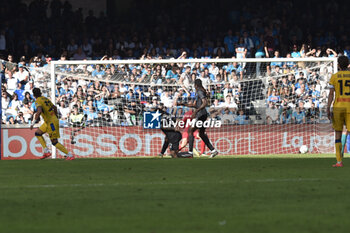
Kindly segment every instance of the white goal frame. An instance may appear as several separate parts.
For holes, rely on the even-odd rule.
[[[111,64],[115,65],[136,64],[155,64],[178,63],[198,63],[196,62],[205,63],[230,63],[234,62],[241,63],[259,63],[257,62],[265,63],[269,63],[278,61],[281,62],[333,62],[333,72],[336,73],[338,69],[337,57],[323,57],[319,58],[310,57],[306,58],[255,58],[235,59],[229,58],[207,59],[175,59],[143,60],[79,60],[51,61],[50,67],[51,87],[51,101],[56,105],[56,98],[55,94],[56,86],[56,74],[55,67],[59,65],[87,65],[104,64],[102,65]],[[52,158],[55,159],[57,154],[56,148],[52,145]]]

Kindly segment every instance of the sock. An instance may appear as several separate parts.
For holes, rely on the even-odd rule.
[[[189,135],[188,141],[189,143],[189,152],[192,153],[193,151],[194,137],[193,135]]]
[[[36,136],[36,137],[39,141],[43,148],[43,149],[45,153],[45,150],[47,147],[46,143],[43,137],[44,136]]]
[[[168,140],[165,140],[162,146],[162,148],[160,153],[163,154],[165,153],[166,149],[167,149],[169,144]]]
[[[336,139],[335,142],[336,156],[337,162],[342,162],[341,152],[342,146],[341,139]]]
[[[347,136],[346,134],[342,134],[341,142],[342,144],[342,148],[341,152],[343,155],[345,147],[346,146]]]
[[[65,154],[68,155],[68,151],[62,144],[58,143],[54,146]]]
[[[204,142],[205,144],[211,151],[215,149],[211,143],[207,135],[204,131],[203,132],[201,128],[200,133],[201,134],[199,134],[201,138]]]
[[[203,140],[201,140],[200,145],[200,150],[201,154],[204,154],[205,150],[205,144]]]

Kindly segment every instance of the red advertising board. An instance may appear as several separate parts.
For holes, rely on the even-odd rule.
[[[307,145],[310,153],[333,153],[334,137],[331,126],[323,124],[318,125],[310,124],[304,125],[246,125],[244,126],[224,125],[220,128],[207,130],[208,136],[221,155],[252,154],[283,154],[298,153],[299,149],[301,145]],[[164,136],[160,130],[152,129],[144,129],[141,127],[89,127],[77,133],[76,138],[76,144],[72,145],[70,140],[71,128],[65,128],[61,129],[61,141],[76,157],[116,157],[139,156],[156,156],[160,151]],[[41,145],[35,137],[34,132],[27,128],[5,128],[1,130],[1,159],[36,159],[41,156],[42,152]],[[63,156],[59,152],[58,157]]]

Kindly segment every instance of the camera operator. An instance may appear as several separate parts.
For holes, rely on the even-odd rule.
[[[128,124],[134,126],[139,124],[139,122],[137,120],[139,117],[142,111],[142,107],[139,105],[135,99],[132,99],[130,104],[124,106],[124,115]]]

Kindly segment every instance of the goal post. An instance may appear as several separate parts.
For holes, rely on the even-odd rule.
[[[327,84],[331,74],[337,71],[337,58],[258,58],[236,59],[171,59],[149,60],[120,60],[52,61],[50,69],[51,81],[51,100],[58,105],[56,101],[56,82],[68,77],[76,82],[83,80],[87,83],[98,82],[100,86],[111,85],[118,87],[122,97],[113,98],[109,97],[104,99],[104,107],[99,110],[98,115],[104,110],[112,122],[99,122],[90,124],[76,134],[76,144],[70,145],[70,136],[73,129],[67,125],[62,128],[63,142],[71,151],[79,157],[115,157],[138,156],[153,156],[159,153],[164,137],[159,129],[143,129],[143,113],[151,111],[152,99],[154,96],[157,103],[167,107],[167,111],[181,118],[184,112],[190,109],[179,108],[174,101],[175,95],[181,95],[181,101],[192,101],[194,97],[193,78],[203,78],[202,70],[209,70],[207,88],[210,95],[209,105],[207,109],[211,118],[221,120],[223,124],[221,128],[209,128],[207,132],[214,145],[222,155],[245,154],[275,154],[298,153],[300,145],[308,145],[310,153],[331,153],[333,149],[333,132],[330,124],[321,113],[324,108],[324,103],[321,94],[328,93]],[[315,97],[310,91],[305,91],[304,96],[290,97],[292,102],[284,101],[282,97],[269,98],[274,89],[273,85],[277,82],[276,91],[281,93],[284,80],[293,75],[295,85],[303,74],[308,90],[316,86]],[[133,120],[121,107],[133,109],[132,105],[134,101],[141,106]],[[296,111],[300,102],[309,105],[303,110],[305,115],[301,122],[296,118],[300,117]],[[270,122],[268,114],[277,114],[276,110],[268,110],[270,104],[278,109],[278,119]],[[312,103],[316,104],[317,116],[306,116]],[[91,75],[97,65],[103,66],[103,75]],[[290,119],[282,122],[283,106],[287,109]],[[175,78],[167,77],[168,71],[174,68]],[[81,69],[90,68],[90,71],[78,71],[77,66]],[[186,71],[186,65],[191,70],[187,75],[183,75]],[[112,65],[115,73],[109,73]],[[221,75],[221,80],[217,80],[216,75]],[[231,97],[229,101],[225,101],[227,95]],[[151,78],[159,71],[157,78]],[[134,87],[132,94],[127,92]],[[297,95],[293,86],[293,95]],[[94,95],[103,91],[99,89]],[[199,140],[194,144],[199,146]],[[63,155],[57,154],[58,159]],[[243,111],[242,118],[239,111]],[[106,117],[102,114],[97,117]],[[146,72],[150,67],[150,73]],[[97,103],[94,97],[93,103]],[[137,70],[134,75],[133,69]]]

